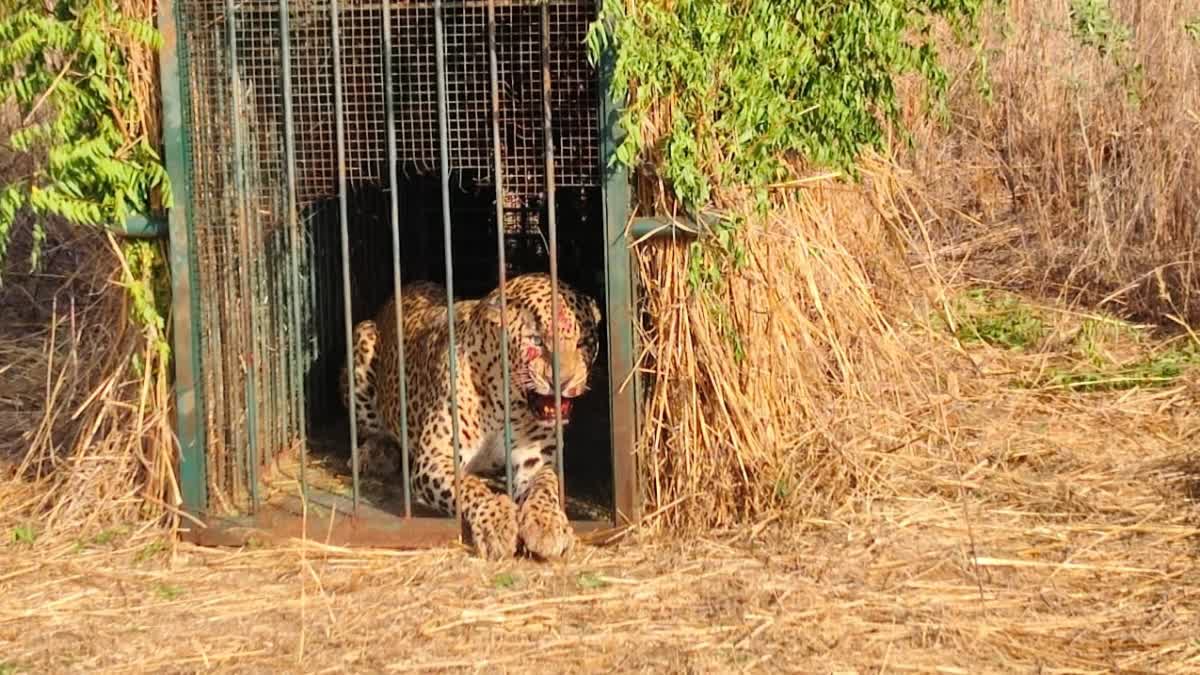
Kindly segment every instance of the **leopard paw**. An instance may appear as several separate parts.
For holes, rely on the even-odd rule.
[[[549,500],[537,500],[531,499],[524,504],[519,513],[519,533],[525,549],[530,553],[542,559],[558,558],[568,553],[575,543],[575,535],[567,517],[563,510]]]
[[[490,561],[515,556],[518,542],[517,508],[508,495],[494,495],[480,508],[474,509],[468,522],[472,542],[480,556]]]
[[[384,435],[372,434],[361,439],[359,446],[359,468],[362,475],[384,478],[392,476],[400,470],[400,452],[397,441]],[[346,472],[353,472],[352,456],[346,459]]]

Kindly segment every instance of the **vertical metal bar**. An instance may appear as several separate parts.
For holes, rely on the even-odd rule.
[[[249,347],[250,353],[241,355],[240,359],[245,381],[243,393],[246,417],[246,453],[245,470],[252,512],[257,511],[259,500],[257,463],[259,458],[258,446],[257,402],[254,373],[257,366],[254,351],[255,329],[253,297],[249,280],[254,264],[249,251],[249,218],[246,206],[248,185],[245,162],[246,158],[245,127],[243,115],[242,84],[237,49],[237,16],[234,0],[226,0],[224,5],[227,54],[231,96],[234,191],[234,199],[237,222],[237,246],[242,268],[236,271],[239,279],[242,306],[237,308],[242,315],[246,332],[242,336],[249,344],[238,345],[243,349]]]
[[[172,313],[174,331],[176,420],[180,449],[180,488],[183,507],[188,512],[202,514],[207,510],[207,486],[205,404],[203,388],[196,385],[201,372],[200,331],[201,311],[195,257],[196,241],[192,218],[191,138],[186,124],[190,107],[189,91],[180,80],[188,73],[186,40],[180,40],[176,0],[164,0],[159,4],[158,27],[163,39],[159,58],[162,89],[162,125],[165,167],[170,178],[173,205],[169,213],[169,257],[173,300]]]
[[[626,229],[630,213],[631,191],[628,171],[614,160],[623,135],[620,123],[620,102],[612,97],[612,81],[615,55],[610,47],[601,57],[598,68],[601,152],[597,168],[603,177],[605,294],[609,376],[610,422],[612,437],[614,524],[620,525],[622,517],[629,522],[635,522],[641,517],[641,493],[638,487],[638,471],[634,452],[638,431],[637,377],[634,373],[634,360],[637,353],[633,319],[636,299],[631,259]],[[634,383],[629,385],[632,373]]]
[[[563,457],[563,432],[559,354],[559,330],[560,302],[558,285],[556,201],[556,186],[551,93],[551,56],[549,0],[541,0],[541,28],[544,142],[545,146],[545,182],[547,215],[549,235],[548,249],[552,292],[551,331],[553,387],[555,410],[556,463],[557,467],[561,502],[565,505],[565,473]]]
[[[501,352],[504,426],[504,460],[506,485],[510,498],[514,495],[511,455],[513,442],[511,420],[511,377],[508,347],[509,343],[507,320],[505,223],[504,214],[504,174],[501,150],[499,79],[496,34],[495,0],[487,0],[487,19],[492,126],[493,156],[493,178],[495,189],[499,289],[501,318]]]
[[[402,280],[400,250],[398,166],[394,97],[392,28],[391,23],[391,0],[383,0],[382,10],[384,54],[384,83],[390,202],[390,224],[391,228],[397,350],[399,357],[400,419],[400,438],[405,518],[411,518],[410,460],[408,438],[406,365],[401,288]]]
[[[246,464],[247,482],[251,499],[251,513],[257,512],[259,505],[258,473],[257,468],[258,457],[256,432],[257,420],[254,368],[253,354],[251,358],[243,361],[245,368],[245,376],[244,395],[246,399],[247,426],[252,430],[247,434],[248,443]]]
[[[288,332],[291,344],[290,365],[290,383],[286,393],[293,408],[293,415],[300,437],[300,478],[302,495],[307,496],[306,468],[307,460],[307,436],[306,411],[303,404],[304,396],[304,385],[300,367],[303,356],[300,333],[302,324],[300,314],[301,298],[299,256],[300,227],[299,223],[294,128],[294,109],[291,66],[289,0],[278,0],[281,46],[281,71],[283,102],[287,216],[288,222],[285,245],[290,269],[287,275],[287,291],[290,295],[289,310],[291,326]]]
[[[462,520],[461,497],[461,469],[460,464],[461,444],[458,412],[456,334],[453,281],[452,230],[449,193],[450,175],[448,136],[448,99],[444,43],[445,39],[444,32],[443,0],[434,0],[435,36],[435,54],[438,102],[439,149],[445,266],[447,305],[450,395],[452,439],[454,471],[455,515],[461,532]]]
[[[329,0],[329,6],[332,38],[335,123],[335,137],[337,162],[338,206],[341,253],[341,266],[343,289],[343,319],[346,350],[349,354],[353,346],[352,294],[350,268],[350,252],[348,228],[344,112],[340,31],[340,10],[338,0]],[[360,497],[360,479],[359,454],[356,419],[356,392],[355,379],[347,374],[349,389],[348,404],[353,490],[353,506],[357,514]]]

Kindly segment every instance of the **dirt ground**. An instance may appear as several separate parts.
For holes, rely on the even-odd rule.
[[[130,526],[83,534],[45,533],[7,519],[0,555],[0,672],[510,672],[1200,672],[1200,526],[1200,463],[1196,458],[1198,381],[1187,375],[1165,387],[1096,393],[981,387],[1037,360],[986,348],[970,353],[981,374],[929,411],[931,435],[889,452],[878,473],[878,496],[821,519],[770,518],[735,532],[683,537],[645,529],[609,547],[580,549],[568,562],[488,564],[460,550],[409,552],[334,549],[312,541],[275,549],[217,550],[170,543],[158,529]]]

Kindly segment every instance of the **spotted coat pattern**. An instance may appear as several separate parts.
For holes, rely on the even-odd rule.
[[[480,299],[455,302],[456,384],[460,445],[462,515],[478,553],[491,559],[514,555],[519,544],[536,556],[548,558],[566,554],[575,540],[559,497],[553,400],[551,279],[545,274],[527,274],[509,280],[506,286],[506,323],[502,318],[499,289]],[[402,287],[407,424],[415,496],[449,516],[456,512],[450,394],[449,340],[445,288],[423,281]],[[381,437],[400,437],[400,353],[397,347],[394,297],[381,308],[376,317],[355,326],[351,368],[354,376],[361,465],[364,472],[392,472],[399,462],[380,448],[396,446],[374,442]],[[569,423],[570,401],[585,392],[597,352],[600,314],[597,302],[560,282],[557,334],[563,424]],[[491,490],[481,475],[504,469],[504,418],[501,358],[502,324],[507,327],[513,440],[511,460],[515,500]],[[343,402],[348,402],[348,382],[343,368],[340,386]]]

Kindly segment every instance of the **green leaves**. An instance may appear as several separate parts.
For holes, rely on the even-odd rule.
[[[140,106],[129,75],[127,45],[133,43],[158,48],[162,40],[151,24],[124,16],[112,0],[59,0],[48,8],[41,0],[12,0],[0,18],[0,101],[16,103],[25,122],[7,138],[9,146],[16,151],[41,155],[37,171],[0,187],[0,264],[4,260],[7,240],[18,214],[26,211],[41,217],[56,216],[85,227],[121,223],[130,211],[147,210],[152,192],[157,189],[169,195],[167,175],[153,146],[139,131],[125,128],[120,120],[140,120]],[[36,265],[41,252],[38,244],[45,231],[35,226],[31,264]]]
[[[1132,37],[1132,31],[1117,18],[1107,0],[1071,0],[1069,7],[1069,12],[1073,37],[1084,45],[1095,49],[1105,55],[1123,48]]]
[[[985,0],[899,0],[830,2],[826,0],[677,0],[668,11],[657,2],[604,1],[600,17],[586,37],[594,62],[610,45],[617,48],[612,80],[613,94],[626,102],[621,124],[627,135],[615,160],[632,167],[650,161],[686,208],[695,210],[707,205],[718,188],[748,187],[761,194],[787,173],[782,158],[797,154],[816,164],[852,173],[861,150],[883,144],[885,124],[899,120],[894,80],[906,72],[921,74],[938,95],[948,82],[938,63],[929,27],[932,17],[943,16],[961,33],[972,27]],[[672,123],[655,139],[643,138],[642,125],[668,109]]]
[[[1072,35],[1080,44],[1096,50],[1100,55],[1111,59],[1118,69],[1120,81],[1131,104],[1140,105],[1143,95],[1143,69],[1130,47],[1134,32],[1116,16],[1108,0],[1071,0],[1069,11]]]

